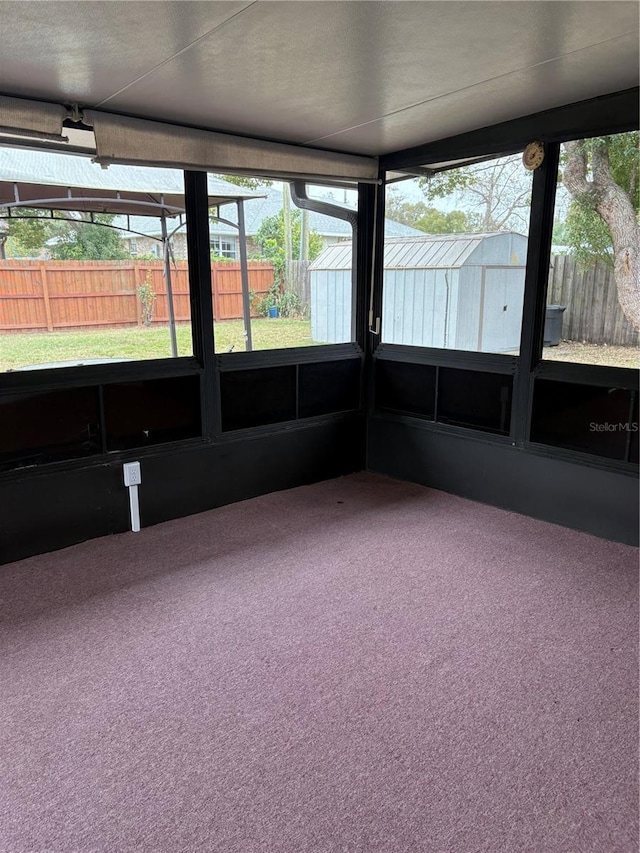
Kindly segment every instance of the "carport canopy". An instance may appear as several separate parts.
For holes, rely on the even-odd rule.
[[[161,217],[163,212],[166,217],[173,217],[185,213],[183,173],[179,170],[164,168],[112,165],[105,169],[87,157],[46,151],[35,151],[18,148],[3,148],[0,154],[0,217],[7,218],[9,210],[16,212],[21,207],[34,207],[49,210]],[[264,195],[209,175],[208,180],[208,206],[213,208]]]
[[[178,228],[184,224],[185,205],[183,173],[179,170],[138,166],[111,165],[105,168],[93,162],[89,157],[19,148],[3,148],[0,152],[0,220],[33,217],[33,209],[43,211],[42,216],[48,218],[57,213],[88,213],[90,223],[96,214],[154,217],[161,220],[162,238],[169,311],[169,325],[173,357],[177,357],[177,350],[170,264],[170,236],[166,220],[178,218]],[[246,199],[260,197],[264,195],[208,174],[208,207],[216,212],[211,216],[239,228],[240,255],[247,349],[251,348],[249,320],[249,294],[243,203]],[[230,204],[237,205],[239,226],[220,216],[220,208]]]

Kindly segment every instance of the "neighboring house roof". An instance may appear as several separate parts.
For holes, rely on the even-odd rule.
[[[282,191],[279,189],[265,190],[267,197],[247,199],[244,203],[246,235],[255,236],[264,220],[279,213],[282,208]],[[308,211],[309,228],[323,236],[348,239],[352,238],[352,230],[347,221],[312,211]],[[160,236],[160,219],[131,217],[131,229],[152,236]],[[385,223],[385,233],[392,237],[406,237],[423,235],[421,231],[389,219]],[[237,236],[237,229],[225,223],[212,220],[210,224],[210,235],[215,236]],[[226,208],[221,212],[225,219],[237,223],[237,210],[235,205]],[[114,225],[122,223],[122,228],[126,227],[124,217],[114,221]],[[340,204],[338,206],[355,211],[354,205]]]
[[[282,207],[282,191],[278,189],[266,190],[266,197],[247,200],[244,205],[246,234],[253,237],[258,231],[264,219],[278,215]],[[308,220],[309,228],[326,237],[351,238],[352,230],[347,221],[313,211],[308,211]],[[417,235],[422,233],[418,230],[392,220],[386,219],[386,233],[397,237]],[[234,229],[222,223],[211,222],[211,234],[227,234],[234,233]],[[237,223],[237,214],[235,208],[228,208],[224,213],[225,218]],[[333,202],[336,206],[355,211],[356,207],[350,204]]]
[[[450,269],[462,266],[483,242],[507,237],[526,242],[527,238],[512,231],[473,234],[444,234],[434,235],[422,234],[418,237],[385,239],[384,269],[403,268],[423,269],[428,268]],[[350,269],[352,264],[351,243],[339,243],[328,247],[312,262],[311,269]]]

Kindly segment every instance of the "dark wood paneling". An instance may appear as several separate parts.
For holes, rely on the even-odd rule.
[[[437,367],[430,365],[414,363],[406,363],[377,359],[373,362],[375,366],[375,408],[406,413],[432,420],[435,415],[437,376]]]
[[[87,457],[102,453],[101,419],[99,401],[99,388],[71,388],[11,396],[0,396],[0,470],[8,470],[21,467],[47,464],[61,460]]]
[[[299,365],[298,370],[298,418],[313,417],[333,413],[357,410],[360,408],[361,358],[345,361],[325,362]]]
[[[437,417],[439,422],[506,435],[509,435],[512,402],[513,380],[512,376],[445,367],[439,367]]]
[[[106,442],[108,451],[118,451],[201,437],[200,376],[185,377],[148,380],[143,382],[117,383],[104,386],[103,391]]]
[[[296,419],[296,365],[221,373],[220,377],[221,393],[222,429],[228,431],[248,428],[292,420]]]
[[[534,382],[534,393],[530,441],[547,445],[564,448],[603,457],[625,461],[627,446],[627,433],[632,428],[629,420],[632,404],[632,392],[626,389],[576,384],[539,379]]]
[[[364,468],[364,419],[355,415],[222,444],[167,450],[143,457],[141,465],[140,509],[143,527],[258,495],[350,473]],[[73,471],[25,472],[23,477],[0,482],[0,562],[4,563],[63,547],[91,538],[129,530],[128,497],[123,482],[121,461]]]
[[[367,470],[418,483],[607,538],[631,544],[638,544],[638,485],[635,477],[546,456],[516,447],[426,429],[386,417],[369,419]]]
[[[633,464],[639,465],[639,431],[640,427],[639,420],[639,402],[638,395],[634,393],[634,397],[630,422],[628,440],[629,445],[628,450],[628,460]]]
[[[47,474],[25,471],[21,477],[0,482],[0,564],[25,557],[61,548],[89,539],[128,529],[128,499],[122,480],[122,466],[114,464],[110,466],[98,466]]]

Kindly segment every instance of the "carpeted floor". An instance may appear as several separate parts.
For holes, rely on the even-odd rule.
[[[110,537],[0,568],[0,852],[5,853],[179,853],[197,851],[288,853],[428,851],[432,853],[633,853],[637,852],[637,555],[633,549],[409,484],[363,474],[267,496],[130,534]]]

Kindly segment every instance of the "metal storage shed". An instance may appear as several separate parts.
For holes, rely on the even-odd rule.
[[[513,232],[499,232],[486,234],[430,235],[385,240],[382,340],[388,343],[467,350],[494,352],[514,350],[519,347],[527,245],[527,237]],[[311,266],[311,302],[312,336],[315,341],[337,342],[349,340],[350,301],[351,297],[351,244],[344,243],[326,248]]]
[[[329,343],[342,343],[352,340],[351,327],[354,283],[352,273],[352,241],[345,241],[327,246],[310,265],[310,296],[311,336],[313,341]]]

